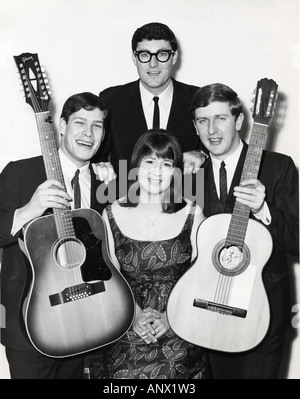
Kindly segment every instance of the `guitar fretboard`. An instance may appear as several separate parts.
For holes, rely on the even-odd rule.
[[[241,182],[245,180],[257,178],[260,166],[261,159],[267,136],[268,126],[254,122],[244,165],[241,177]],[[247,229],[250,212],[250,208],[247,206],[236,201],[235,204],[225,244],[228,247],[234,245],[238,246],[241,251],[243,248],[244,242]]]
[[[47,179],[55,179],[65,186],[61,165],[54,133],[52,125],[52,119],[49,111],[44,112],[35,113],[41,148],[46,172]],[[75,233],[72,221],[71,213],[70,209],[61,209],[53,208],[54,216],[58,237],[58,238],[71,237],[69,236],[75,237]]]

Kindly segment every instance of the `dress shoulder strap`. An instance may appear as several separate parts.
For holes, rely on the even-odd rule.
[[[191,206],[191,207],[187,220],[188,218],[189,227],[192,228],[194,221],[195,212],[196,208],[196,202],[193,202]]]
[[[194,219],[195,214],[196,204],[197,203],[193,202],[190,207],[190,209],[188,214],[184,225],[182,230],[188,229],[191,230],[193,225]]]
[[[107,205],[105,209],[106,209],[107,214],[108,218],[111,228],[112,231],[115,231],[117,229],[119,230],[118,226],[115,220],[112,210],[112,205],[110,204],[108,205]]]

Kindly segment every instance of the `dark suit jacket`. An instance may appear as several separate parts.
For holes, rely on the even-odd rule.
[[[139,80],[127,84],[108,88],[100,93],[100,99],[107,105],[110,110],[110,121],[106,131],[106,136],[101,148],[100,160],[106,161],[110,153],[110,160],[114,168],[118,175],[118,164],[119,160],[130,160],[133,149],[138,139],[147,129],[146,120],[143,111],[139,87]],[[192,120],[192,115],[189,108],[193,96],[198,87],[185,84],[177,81],[173,79],[174,88],[173,99],[168,122],[167,129],[171,130],[179,140],[182,146],[183,152],[187,151],[199,149],[199,139],[196,133]]]
[[[1,341],[3,345],[16,350],[31,350],[32,346],[28,339],[24,329],[24,325],[22,317],[22,304],[21,300],[27,276],[26,267],[23,256],[18,244],[19,233],[12,237],[11,232],[15,210],[23,206],[28,203],[37,187],[47,179],[42,157],[37,157],[11,162],[5,167],[0,175],[0,245],[3,249],[3,253],[1,271],[1,304],[4,305],[6,313],[6,328],[1,328]],[[102,212],[104,205],[99,204],[96,199],[96,190],[100,182],[96,180],[95,174],[91,170],[91,207],[100,213]]]
[[[271,323],[269,332],[269,336],[280,334],[290,325],[292,316],[291,311],[289,280],[289,267],[287,253],[298,257],[299,251],[299,230],[298,189],[298,175],[297,170],[292,159],[285,155],[273,152],[264,151],[263,154],[258,178],[266,188],[266,201],[270,211],[272,219],[271,224],[267,227],[271,234],[273,239],[273,251],[269,260],[264,269],[263,278],[269,299],[271,311]],[[233,195],[233,188],[239,185],[247,149],[247,144],[244,143],[244,147],[234,175],[232,184],[229,190],[225,207],[225,213],[232,213],[236,199]],[[207,217],[212,215],[211,204],[211,200],[210,179],[212,166],[210,158],[203,164],[204,170],[205,191],[204,196],[204,212]],[[251,218],[255,219],[252,213]]]

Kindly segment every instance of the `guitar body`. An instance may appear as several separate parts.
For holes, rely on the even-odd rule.
[[[80,209],[71,211],[76,237],[66,237],[59,240],[53,215],[44,216],[30,222],[24,229],[24,241],[19,243],[29,262],[32,270],[32,281],[28,295],[25,302],[24,311],[26,329],[32,344],[43,354],[53,357],[62,357],[74,355],[95,349],[110,343],[120,338],[131,325],[134,314],[134,302],[132,293],[126,281],[113,264],[107,252],[107,242],[106,229],[102,218],[96,211],[89,209]],[[72,256],[68,257],[69,251]]]
[[[197,235],[198,256],[194,264],[181,278],[174,287],[170,295],[167,309],[167,313],[170,325],[174,332],[183,339],[196,345],[215,350],[229,352],[241,352],[246,351],[258,345],[264,337],[269,327],[270,314],[268,300],[262,279],[262,271],[271,254],[272,248],[272,239],[270,233],[261,223],[250,219],[246,234],[243,252],[243,261],[235,268],[231,266],[228,269],[221,264],[219,257],[224,245],[232,214],[218,214],[208,218],[200,225]]]

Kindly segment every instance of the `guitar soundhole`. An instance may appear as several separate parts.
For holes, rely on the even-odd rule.
[[[234,245],[227,247],[225,245],[225,240],[221,240],[215,247],[212,254],[212,259],[214,266],[217,270],[219,272],[227,276],[235,276],[243,273],[248,266],[250,262],[250,253],[249,249],[245,243],[244,243],[242,252],[238,247]]]
[[[86,251],[84,246],[81,241],[74,237],[69,237],[58,240],[53,247],[53,255],[55,264],[60,268],[64,270],[73,270],[79,267],[84,263],[86,256]]]

